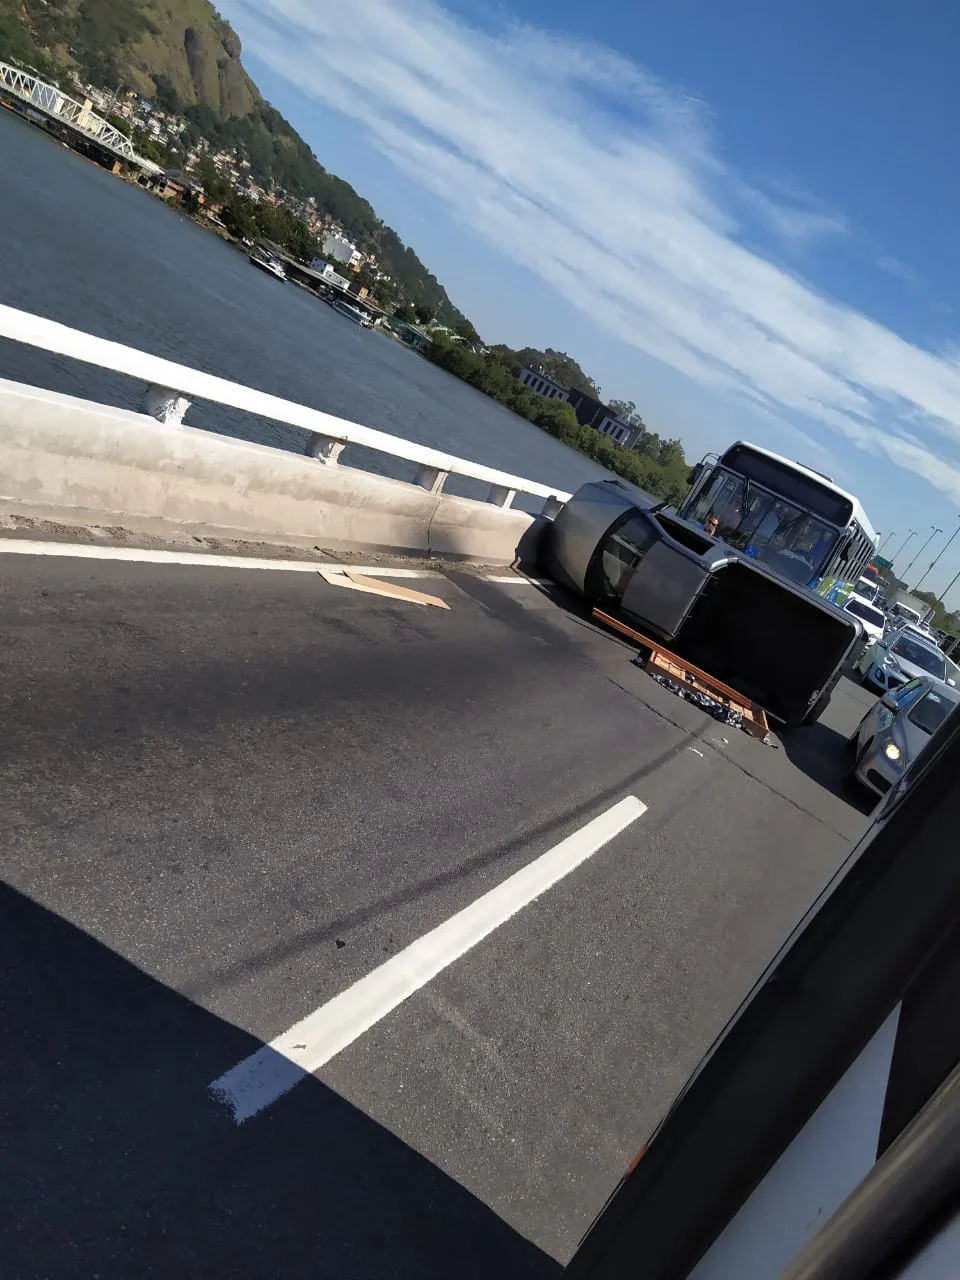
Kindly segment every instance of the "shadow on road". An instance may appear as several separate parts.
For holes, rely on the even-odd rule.
[[[0,1061],[8,1175],[0,1189],[0,1216],[8,1225],[0,1244],[0,1273],[8,1280],[86,1276],[333,1277],[344,1280],[510,1276],[549,1280],[561,1270],[452,1179],[319,1082],[309,1078],[271,1109],[240,1127],[207,1094],[207,1084],[260,1046],[260,1042],[162,985],[83,932],[5,885],[0,888]]]
[[[865,815],[871,812],[877,800],[849,779],[852,761],[846,736],[820,721],[812,725],[782,733],[781,741],[785,754],[794,766],[831,793],[857,808]]]

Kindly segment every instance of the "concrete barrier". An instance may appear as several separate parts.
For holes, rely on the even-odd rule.
[[[543,521],[520,511],[447,495],[349,468],[183,426],[168,426],[147,416],[0,379],[0,496],[9,500],[57,508],[166,519],[181,524],[212,525],[247,535],[309,537],[324,547],[446,557],[498,565],[514,563],[522,547],[524,560],[529,559]]]

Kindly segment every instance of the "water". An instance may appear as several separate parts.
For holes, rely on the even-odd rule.
[[[566,490],[608,473],[493,401],[380,334],[357,327],[302,290],[261,274],[243,255],[139,189],[126,184],[6,112],[0,111],[0,302],[459,456]],[[138,409],[144,386],[127,378],[0,339],[0,376],[132,409]],[[297,451],[305,449],[304,432],[208,403],[196,403],[186,415],[190,425]],[[409,480],[413,466],[382,455],[347,449],[342,461]],[[470,481],[450,479],[449,492],[476,493]]]

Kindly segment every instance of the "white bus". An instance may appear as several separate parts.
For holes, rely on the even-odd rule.
[[[691,472],[691,488],[678,513],[786,578],[817,590],[827,578],[846,584],[855,583],[877,552],[877,536],[859,500],[827,477],[803,465],[746,442],[736,442],[721,455],[709,455]]]

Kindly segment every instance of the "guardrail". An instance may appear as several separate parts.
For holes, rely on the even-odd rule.
[[[414,483],[431,493],[440,494],[449,475],[464,476],[488,485],[486,502],[508,509],[519,492],[545,499],[543,514],[551,516],[572,496],[568,493],[458,457],[320,411],[60,324],[51,320],[0,304],[0,337],[119,373],[148,384],[139,410],[170,426],[180,426],[192,399],[208,400],[308,431],[307,454],[326,466],[336,465],[346,444],[356,445],[412,462],[418,467]]]

